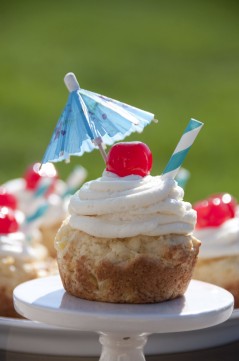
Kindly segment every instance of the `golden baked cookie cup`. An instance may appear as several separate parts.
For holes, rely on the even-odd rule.
[[[155,303],[176,298],[184,294],[192,277],[193,270],[199,250],[200,242],[195,238],[189,235],[183,235],[171,234],[163,236],[147,236],[141,235],[125,238],[98,238],[71,227],[66,219],[56,235],[55,245],[57,252],[57,260],[60,274],[64,287],[71,295],[89,300],[117,303],[131,303],[135,304],[146,303]]]

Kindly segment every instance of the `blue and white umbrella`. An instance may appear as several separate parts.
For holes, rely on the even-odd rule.
[[[66,85],[70,93],[67,103],[59,119],[42,161],[42,164],[49,162],[56,162],[64,160],[69,160],[72,155],[80,156],[86,152],[90,152],[98,147],[105,161],[106,159],[106,154],[104,150],[104,145],[111,145],[115,142],[123,139],[133,132],[140,132],[155,118],[153,114],[118,101],[80,88],[78,81],[73,73],[67,73],[64,79]]]

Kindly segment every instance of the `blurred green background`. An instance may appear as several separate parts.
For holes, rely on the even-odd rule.
[[[238,156],[239,116],[239,36],[238,3],[230,0],[190,1],[186,0],[158,1],[154,0],[88,1],[75,0],[7,1],[2,0],[0,14],[0,122],[1,126],[0,137],[0,183],[22,175],[29,163],[41,160],[58,119],[67,101],[68,92],[63,82],[64,75],[71,70],[75,73],[82,88],[97,92],[154,113],[159,122],[146,127],[143,133],[131,135],[127,140],[139,140],[147,143],[151,148],[154,158],[153,175],[162,172],[190,118],[198,119],[206,124],[189,152],[183,166],[191,172],[191,178],[187,185],[185,199],[193,202],[215,192],[229,192],[239,199],[237,160]],[[105,166],[98,150],[79,158],[73,157],[70,164],[57,163],[56,166],[62,179],[68,176],[77,163],[87,167],[89,179],[100,176]]]

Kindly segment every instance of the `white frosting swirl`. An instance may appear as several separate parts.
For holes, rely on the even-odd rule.
[[[145,177],[135,176],[119,177],[112,173],[105,171],[101,178],[86,183],[71,198],[69,206],[70,220],[70,224],[73,228],[82,230],[89,234],[97,237],[114,238],[121,238],[139,235],[149,235],[153,236],[173,233],[180,234],[188,234],[192,232],[194,228],[196,220],[196,212],[192,209],[191,204],[183,201],[184,192],[182,188],[178,186],[176,181],[158,176],[154,177],[149,175]]]
[[[13,257],[22,261],[33,261],[40,258],[45,257],[46,255],[41,247],[37,247],[31,246],[24,233],[20,232],[13,232],[15,233],[5,234],[1,234],[0,237],[0,256],[1,258],[6,257]]]
[[[201,241],[201,245],[200,249],[199,258],[204,259],[222,257],[239,254],[239,216],[237,215],[236,217],[228,220],[224,222],[221,226],[217,227],[210,227],[199,229],[195,229],[194,236]]]

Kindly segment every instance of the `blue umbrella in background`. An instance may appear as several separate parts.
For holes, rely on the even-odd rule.
[[[104,160],[106,160],[106,154],[104,149],[104,145],[111,145],[116,141],[122,140],[133,132],[140,132],[155,118],[153,114],[118,101],[80,88],[78,81],[73,73],[67,73],[64,79],[66,85],[70,93],[67,103],[59,119],[49,144],[42,160],[42,164],[49,162],[56,162],[64,160],[69,161],[71,155],[81,156],[85,152],[90,152],[98,147]]]

